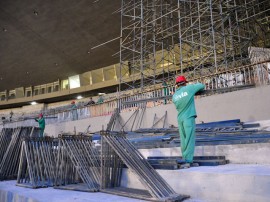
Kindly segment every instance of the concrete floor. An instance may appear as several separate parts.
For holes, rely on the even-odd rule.
[[[203,166],[186,169],[174,170],[157,170],[159,173],[177,193],[182,194],[190,195],[191,197],[209,202],[243,202],[241,201],[250,202],[269,202],[270,196],[270,165],[248,164],[229,164],[221,166]],[[121,185],[127,187],[141,189],[143,188],[143,186],[135,175],[130,170],[124,170]]]
[[[93,193],[74,191],[61,190],[52,188],[51,187],[47,188],[33,189],[20,187],[16,186],[16,181],[15,180],[11,181],[4,181],[0,182],[0,202],[142,202],[145,200],[141,200],[124,197],[103,193],[99,192]],[[184,202],[207,202],[202,200],[196,199],[189,199]]]
[[[244,201],[252,202],[256,201],[264,202],[269,201],[270,195],[269,191],[270,187],[270,165],[234,164],[230,164],[222,166],[206,166],[177,170],[158,170],[159,173],[177,193],[183,193],[194,197],[184,201],[187,202],[217,202],[224,201],[237,202]],[[143,200],[134,199],[125,197],[102,193],[93,193],[74,191],[61,190],[50,188],[31,189],[16,186],[16,181],[4,181],[0,182],[0,202],[138,202]],[[124,169],[123,176],[123,181],[122,185],[127,187],[143,189],[142,185],[136,176],[130,171]]]

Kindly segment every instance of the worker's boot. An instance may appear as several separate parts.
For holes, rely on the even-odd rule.
[[[183,164],[187,163],[186,160],[182,159],[178,159],[177,162],[179,164]]]
[[[192,163],[191,162],[190,167],[199,167],[199,164],[197,163]]]
[[[181,169],[185,169],[190,168],[190,163],[183,163],[185,164],[180,164],[179,168]]]

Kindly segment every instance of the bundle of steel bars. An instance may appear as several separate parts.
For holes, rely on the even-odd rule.
[[[8,146],[11,140],[13,129],[11,128],[4,128],[1,130],[0,137],[0,162],[1,162],[3,157],[6,152]]]
[[[17,180],[17,185],[20,186],[32,188],[45,187],[50,186],[54,186],[56,177],[56,164],[57,150],[58,140],[48,137],[43,138],[27,138],[23,141],[21,151],[20,163],[19,168]]]
[[[135,147],[125,138],[123,134],[112,132],[104,131],[101,132],[102,138],[102,164],[101,171],[102,181],[101,183],[102,187],[101,191],[104,192],[120,195],[148,200],[159,201],[181,201],[189,196],[180,195],[175,192],[167,183],[154,169]],[[117,157],[116,159],[116,154],[124,162],[127,167],[139,177],[140,181],[144,184],[147,189],[146,191],[142,192],[142,190],[133,190],[131,193],[131,190],[117,187],[119,184],[118,177],[119,179],[119,169],[121,162]]]
[[[17,173],[18,173],[19,161],[20,152],[23,139],[26,137],[36,136],[38,134],[39,130],[38,128],[30,127],[19,127],[15,129],[14,129],[11,140],[8,146],[0,164],[0,178],[1,180],[10,179],[16,179]]]
[[[102,140],[101,151],[101,186],[103,189],[106,188],[110,188],[119,187],[121,182],[121,179],[122,169],[124,165],[123,161],[121,159],[108,143],[109,142],[103,141]]]
[[[73,174],[77,173],[82,181],[87,186],[88,190],[94,192],[99,191],[100,187],[100,156],[97,150],[92,143],[90,136],[81,135],[77,136],[63,135],[59,137],[58,155],[57,166],[57,179],[58,177],[57,185],[67,185],[66,178],[66,167],[71,168],[67,163],[66,155],[70,159],[71,163],[75,170],[71,169],[73,176],[76,176]]]
[[[79,178],[76,171],[75,167],[72,163],[67,152],[61,142],[62,141],[59,141],[57,149],[57,154],[56,173],[56,179],[55,186],[58,186],[54,188],[56,188],[59,186],[65,186],[69,184],[75,184],[80,182],[78,178]]]

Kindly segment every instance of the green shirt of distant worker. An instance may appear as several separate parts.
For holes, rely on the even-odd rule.
[[[97,101],[97,104],[102,104],[104,101],[103,97],[100,95]]]
[[[178,114],[177,118],[178,122],[179,131],[181,142],[181,150],[182,154],[183,162],[188,163],[188,164],[193,163],[194,152],[195,148],[195,127],[196,129],[195,119],[197,116],[195,106],[194,97],[196,93],[204,89],[206,87],[201,83],[186,85],[188,80],[183,76],[178,76],[176,79],[176,83],[177,89],[172,98],[172,100],[177,110]]]
[[[72,100],[71,105],[72,118],[73,122],[74,120],[78,120],[78,116],[77,109],[78,108],[74,100],[73,102]]]
[[[39,115],[38,119],[35,119],[36,122],[38,122],[40,130],[40,132],[39,137],[43,137],[44,132],[45,128],[45,120],[43,116],[43,114],[39,114]]]
[[[168,86],[165,80],[162,84],[163,88],[163,92],[164,96],[165,96],[169,95],[168,91],[169,92],[168,90]],[[164,104],[167,104],[167,99],[164,99]]]

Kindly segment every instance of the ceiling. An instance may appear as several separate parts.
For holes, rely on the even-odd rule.
[[[25,87],[49,83],[61,79],[65,79],[71,76],[117,63],[119,62],[119,57],[113,55],[119,51],[119,40],[115,40],[100,47],[91,50],[91,48],[120,36],[120,12],[114,12],[120,8],[121,1],[109,0],[60,0],[56,1],[50,0],[0,0],[0,91],[13,89],[17,87]]]

